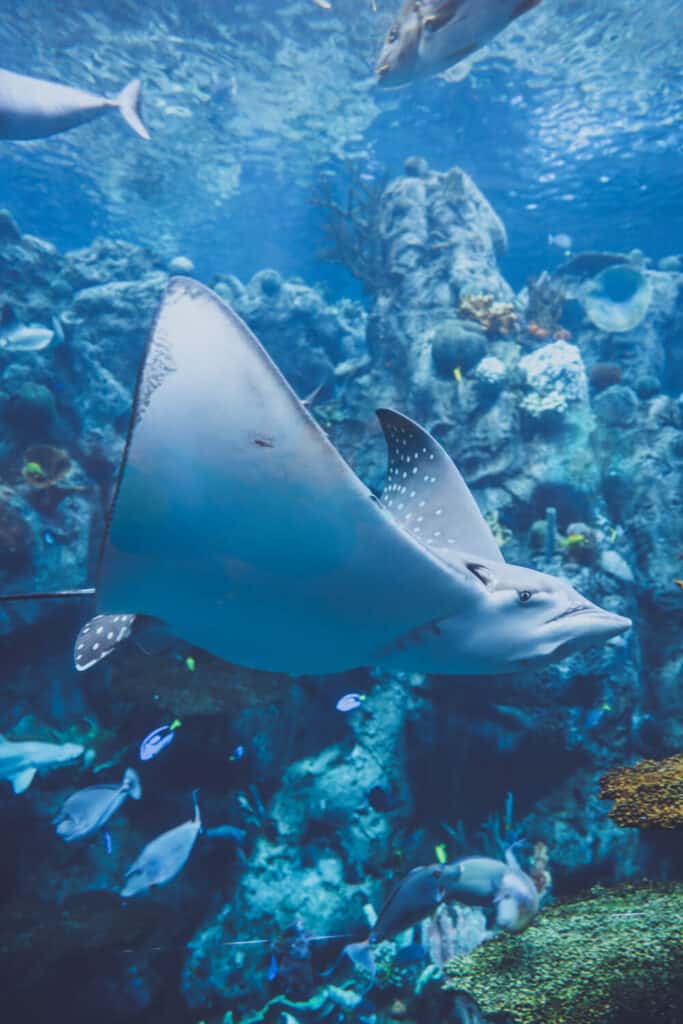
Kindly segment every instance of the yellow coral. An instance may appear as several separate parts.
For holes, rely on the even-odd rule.
[[[488,336],[508,336],[518,320],[512,303],[496,301],[491,294],[466,295],[461,301],[458,310],[459,317],[477,322],[483,328]]]
[[[632,767],[622,767],[609,772],[600,779],[601,798],[614,800],[614,806],[608,815],[621,826],[643,828],[653,827],[674,828],[683,826],[683,754],[678,754],[660,761],[645,760]]]

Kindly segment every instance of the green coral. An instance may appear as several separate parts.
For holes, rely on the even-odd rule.
[[[535,925],[521,936],[504,936],[479,948],[466,958],[455,959],[446,964],[447,987],[465,989],[480,1003],[484,1013],[508,1011],[519,1024],[656,1024],[669,1024],[683,1015],[683,884],[643,888],[595,889],[586,897],[542,912]]]

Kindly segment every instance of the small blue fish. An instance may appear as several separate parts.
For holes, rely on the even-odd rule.
[[[141,743],[139,752],[140,760],[144,761],[149,760],[155,757],[167,746],[172,742],[175,736],[175,732],[182,724],[180,720],[176,719],[170,725],[166,725],[159,727],[148,734]]]
[[[267,977],[270,982],[274,981],[277,976],[278,972],[278,964],[277,959],[275,953],[271,954],[271,959],[267,975]]]
[[[242,745],[237,745],[229,757],[230,762],[236,762],[241,760],[244,756],[245,752],[245,747]]]
[[[104,842],[106,851],[109,856],[112,852],[112,840],[110,832],[106,831],[104,833]]]
[[[366,694],[351,692],[341,697],[336,704],[336,709],[341,712],[346,713],[360,707],[362,703],[366,698]]]

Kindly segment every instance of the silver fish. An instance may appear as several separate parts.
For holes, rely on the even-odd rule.
[[[69,763],[79,758],[84,752],[84,748],[81,744],[69,743],[59,744],[32,740],[22,741],[10,741],[0,734],[0,778],[10,782],[16,795],[24,792],[30,785],[39,769],[49,769]]]
[[[446,900],[453,900],[470,905],[495,908],[495,925],[498,930],[517,933],[527,928],[538,912],[540,899],[540,894],[532,878],[522,870],[513,852],[510,848],[506,853],[504,861],[485,857],[472,857],[459,860],[444,866],[441,881]]]
[[[138,775],[133,769],[127,768],[121,784],[91,786],[78,791],[69,797],[53,821],[57,833],[64,841],[69,842],[89,836],[106,823],[129,797],[138,801],[143,793]]]
[[[117,96],[111,99],[72,87],[0,69],[0,139],[20,140],[45,138],[93,120],[113,110],[118,110],[131,129],[143,139],[149,139],[149,134],[141,118],[140,107],[140,82],[136,79],[127,84]]]
[[[185,865],[201,832],[202,826],[196,790],[193,794],[194,810],[194,818],[160,835],[145,846],[141,853],[126,873],[126,882],[120,893],[124,899],[146,892],[150,887],[164,885],[178,875]]]
[[[39,351],[44,349],[52,342],[56,332],[37,324],[24,324],[18,319],[9,305],[5,305],[0,316],[0,349],[9,349],[15,351]]]
[[[376,68],[379,84],[385,86],[403,85],[415,79],[438,73],[458,63],[490,41],[512,21],[539,4],[542,0],[405,0],[382,45]]]
[[[379,913],[377,920],[366,941],[347,945],[343,951],[357,967],[372,975],[376,972],[371,948],[378,943],[408,928],[432,914],[444,897],[442,882],[443,868],[437,864],[415,867],[401,880],[391,893]]]

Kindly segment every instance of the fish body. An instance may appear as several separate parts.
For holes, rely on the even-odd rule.
[[[556,247],[568,253],[572,249],[573,241],[571,236],[566,233],[560,233],[556,234],[548,234],[548,245]]]
[[[390,410],[378,410],[390,457],[386,484],[380,499],[357,478],[287,384],[247,326],[211,291],[192,279],[173,278],[161,303],[139,380],[129,436],[98,573],[96,618],[81,629],[75,645],[75,666],[81,671],[97,663],[133,631],[137,617],[150,616],[174,636],[238,665],[299,675],[328,674],[364,666],[452,675],[508,673],[544,664],[625,632],[631,621],[602,610],[557,577],[505,562],[494,537],[457,468],[439,443],[409,418]]]
[[[16,794],[24,792],[30,785],[39,769],[48,770],[77,760],[84,752],[84,748],[81,744],[68,743],[58,744],[39,741],[11,741],[0,735],[0,778],[10,782]]]
[[[142,138],[148,139],[149,135],[140,115],[140,84],[138,80],[131,81],[115,98],[111,99],[69,86],[0,69],[0,139],[29,140],[49,137],[93,120],[113,110],[119,110],[127,124]]]
[[[14,351],[40,351],[47,347],[52,341],[56,332],[37,324],[25,325],[18,320],[10,306],[5,305],[0,316],[0,349],[6,349]]]
[[[442,869],[439,863],[415,868],[406,875],[393,890],[380,911],[377,920],[365,942],[350,944],[345,947],[344,952],[354,964],[369,973],[374,974],[374,963],[372,955],[372,946],[393,936],[431,915],[444,897],[444,891],[441,883]]]
[[[140,855],[127,871],[125,884],[121,891],[122,898],[129,898],[140,894],[155,886],[164,885],[178,875],[185,865],[201,832],[202,826],[196,794],[193,794],[195,811],[193,819],[161,834],[145,846]]]
[[[483,857],[464,858],[445,866],[442,873],[442,885],[446,900],[452,900],[469,905],[495,909],[495,925],[500,931],[521,932],[531,923],[539,908],[539,893],[532,878],[522,870],[513,853],[509,850],[504,861]]]
[[[377,62],[376,71],[381,86],[399,86],[418,78],[438,73],[458,63],[493,39],[512,21],[538,4],[542,0],[405,0],[385,39]]]
[[[91,786],[76,792],[66,800],[61,810],[54,820],[57,834],[67,843],[91,835],[106,823],[129,797],[138,800],[142,794],[141,784],[137,773],[128,767],[120,784]]]

